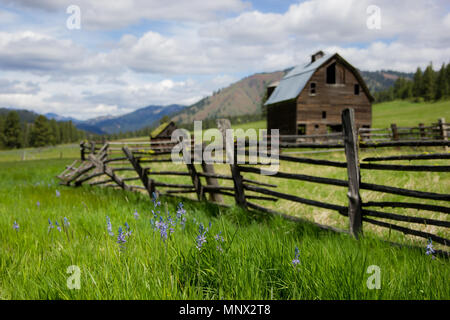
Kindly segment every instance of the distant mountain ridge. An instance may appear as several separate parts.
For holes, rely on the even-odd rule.
[[[194,120],[201,120],[261,113],[261,105],[268,85],[273,82],[279,81],[291,68],[285,70],[268,73],[257,73],[246,77],[226,87],[221,89],[189,106],[174,104],[166,106],[151,105],[120,116],[101,116],[83,121],[74,118],[61,116],[54,113],[44,114],[47,118],[59,121],[72,121],[79,129],[98,134],[109,134],[121,132],[134,131],[147,127],[155,126],[162,117],[166,115],[177,123],[182,124],[190,123]],[[403,77],[411,80],[414,73],[406,73],[389,70],[379,71],[359,71],[369,89],[372,93],[384,90],[393,85],[396,79]],[[33,122],[38,114],[32,111],[24,110],[17,110],[22,121]],[[10,108],[0,108],[0,114],[10,112]]]
[[[361,75],[366,83],[371,93],[382,91],[389,88],[389,87],[394,85],[395,81],[400,77],[408,79],[412,79],[414,75],[413,73],[408,73],[400,72],[389,70],[383,70],[379,71],[359,71]]]
[[[85,121],[77,124],[77,127],[89,131],[96,130],[98,134],[108,133],[108,134],[121,132],[134,131],[147,127],[156,125],[157,123],[163,116],[175,113],[185,108],[186,106],[175,104],[164,106],[151,105],[120,116],[112,117],[102,117]]]
[[[261,105],[266,89],[267,85],[275,81],[279,81],[285,74],[287,70],[283,71],[278,71],[270,73],[259,73],[249,76],[234,83],[205,98],[173,115],[172,120],[176,122],[184,123],[188,123],[194,120],[202,120],[220,117],[229,117],[247,114],[253,114],[261,112]]]

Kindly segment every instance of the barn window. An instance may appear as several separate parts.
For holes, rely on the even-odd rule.
[[[310,95],[315,95],[316,93],[316,84],[315,82],[311,82],[310,85]]]
[[[329,84],[335,84],[336,82],[336,63],[334,63],[327,67],[326,72],[326,83]]]
[[[359,84],[355,84],[354,87],[354,93],[355,95],[359,95],[360,91],[360,87]]]
[[[317,123],[315,126],[315,129],[318,129],[319,127],[319,125]]]
[[[297,130],[297,134],[300,135],[305,135],[306,133],[306,125],[298,125]]]
[[[322,111],[322,119],[326,119],[326,111]]]

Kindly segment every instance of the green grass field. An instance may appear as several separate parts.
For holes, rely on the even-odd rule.
[[[74,145],[40,149],[28,149],[22,162],[22,150],[0,152],[0,245],[0,299],[420,299],[450,299],[450,275],[449,260],[439,257],[433,258],[425,253],[426,241],[364,224],[364,237],[357,241],[348,235],[321,230],[309,223],[293,223],[280,218],[248,211],[234,207],[227,208],[189,199],[162,197],[157,208],[145,193],[86,186],[78,188],[60,186],[55,176],[79,156],[79,146]],[[450,173],[418,173],[371,171],[362,170],[362,181],[448,194],[450,187]],[[346,188],[272,178],[264,180],[278,185],[277,190],[312,199],[347,205]],[[260,201],[265,206],[312,221],[348,229],[348,220],[334,212],[281,200],[277,202]],[[282,163],[280,171],[346,179],[345,169]],[[373,265],[380,267],[381,289],[368,289],[367,282],[371,274],[366,271]],[[80,269],[80,289],[69,289],[67,268],[74,265]],[[399,197],[364,191],[362,195],[363,201],[397,201]],[[425,216],[448,221],[448,215],[400,208],[399,213]],[[122,244],[117,243],[119,226],[124,230],[126,221],[132,231]],[[158,177],[157,181],[191,183],[188,177]],[[394,154],[397,150],[361,152],[361,157]],[[181,169],[178,164],[160,163],[151,168],[155,170]],[[343,160],[343,153],[313,155],[320,159]],[[197,249],[200,224],[208,229],[201,249]],[[422,229],[449,238],[448,230],[431,226]],[[215,165],[217,173],[229,174],[229,165]],[[383,240],[412,245],[418,248],[392,246]],[[182,201],[186,213],[177,219],[177,207]],[[402,153],[430,152],[430,149],[404,149]],[[159,216],[169,224],[165,240],[164,231]],[[417,161],[417,163],[442,164],[446,161]],[[108,235],[107,215],[110,219],[113,235]],[[292,264],[297,246],[299,264]],[[443,202],[416,200],[423,203],[447,204]],[[226,203],[232,205],[234,200],[226,196]],[[248,178],[259,179],[256,175],[248,174]],[[444,116],[431,114],[430,119]],[[132,172],[125,172],[122,176],[131,176]],[[220,182],[232,186],[230,181]]]

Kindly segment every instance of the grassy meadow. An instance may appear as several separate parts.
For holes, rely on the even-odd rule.
[[[79,146],[71,145],[27,151],[24,159],[21,150],[0,151],[0,249],[0,299],[420,299],[450,299],[450,271],[448,259],[425,255],[426,240],[364,224],[364,237],[358,241],[348,235],[324,231],[309,223],[292,223],[281,218],[236,208],[232,197],[224,196],[227,207],[196,201],[191,194],[185,198],[161,197],[154,202],[144,192],[127,192],[119,189],[83,186],[78,188],[60,186],[55,176],[79,156]],[[431,192],[450,193],[450,173],[372,171],[362,170],[362,181]],[[246,174],[248,178],[276,184],[275,190],[347,206],[346,188]],[[348,229],[348,220],[334,212],[283,200],[273,201],[251,200],[267,207],[315,222]],[[342,179],[346,179],[346,169],[281,162],[280,171]],[[412,199],[362,190],[362,201],[395,201]],[[392,212],[449,220],[445,214],[407,209],[392,209]],[[80,289],[69,289],[67,268],[74,265],[80,269]],[[380,289],[369,289],[367,282],[372,283],[368,269],[373,264],[380,268]],[[399,223],[411,227],[449,237],[449,232],[445,228]],[[397,154],[398,150],[376,149],[359,153],[362,158],[379,155]],[[189,177],[154,176],[158,182],[191,183]],[[152,170],[186,170],[185,166],[169,163],[152,164]],[[343,152],[306,155],[320,159],[343,160]],[[440,148],[429,149],[402,149],[401,153],[443,152]],[[229,165],[214,165],[217,173],[229,174]],[[445,160],[413,161],[418,164],[444,164]],[[414,199],[418,202],[448,205],[444,202]],[[429,121],[446,115],[432,112]],[[401,247],[390,245],[385,240],[405,244]],[[119,172],[122,177],[134,176],[133,172]],[[221,185],[231,186],[231,181],[220,180]],[[185,212],[179,209],[181,201]],[[413,122],[429,122],[421,119]],[[108,229],[107,216],[111,221]],[[123,233],[119,237],[119,226]]]

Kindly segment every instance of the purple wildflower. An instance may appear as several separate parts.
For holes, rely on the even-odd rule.
[[[295,249],[295,256],[293,260],[292,261],[293,266],[295,267],[300,263],[299,256],[299,250],[297,246]]]
[[[199,228],[199,233],[197,237],[196,238],[197,245],[196,246],[198,250],[201,250],[203,246],[204,243],[207,242],[206,238],[206,234],[208,230],[204,231],[204,227],[203,224],[200,223]]]
[[[221,230],[219,233],[215,235],[215,240],[217,241],[224,242],[224,239],[221,235]]]
[[[168,225],[168,224],[163,221],[162,217],[160,217],[160,221],[159,221],[156,223],[158,228],[160,231],[160,235],[162,240],[164,241],[168,238],[168,234],[167,231],[169,226]]]
[[[135,219],[137,220],[139,217],[139,215],[136,209],[134,213],[135,214],[133,214]]]
[[[123,232],[122,227],[119,227],[118,232],[117,243],[121,245],[124,245],[122,244],[126,243],[126,241],[125,234]]]
[[[153,197],[152,200],[154,204],[155,209],[156,207],[161,205],[160,201],[157,201],[157,195],[154,191],[153,193]]]
[[[57,221],[55,221],[55,225],[56,225],[58,231],[61,232],[61,228]]]
[[[183,207],[183,204],[180,202],[177,209],[177,215],[176,215],[178,219],[182,219],[183,215],[187,212],[186,211]]]
[[[13,228],[14,229],[17,231],[19,231],[19,226],[16,221],[14,221]]]
[[[219,233],[215,235],[215,239],[218,243],[216,247],[216,248],[219,252],[223,252],[223,250],[221,246],[221,242],[224,242],[224,239],[221,234],[221,230]]]
[[[40,206],[40,202],[38,200],[36,204],[39,209]]]
[[[432,255],[433,260],[436,257],[434,256],[435,250],[433,248],[432,242],[431,238],[430,238],[426,247],[426,254],[428,255]]]
[[[54,227],[50,219],[48,219],[49,227],[48,228],[48,232],[50,232]]]
[[[110,236],[114,236],[114,234],[112,230],[112,227],[109,216],[106,217],[107,221],[107,230]]]
[[[56,191],[56,197],[60,197],[61,194],[60,193],[57,189]]]
[[[70,225],[70,223],[66,217],[64,217],[64,226],[69,227]]]
[[[176,222],[172,219],[170,215],[167,218],[167,224],[169,228],[170,234],[171,234],[175,231],[174,227],[176,226]]]
[[[130,227],[127,222],[125,222],[126,234],[125,234],[128,238],[131,234],[131,230]]]

